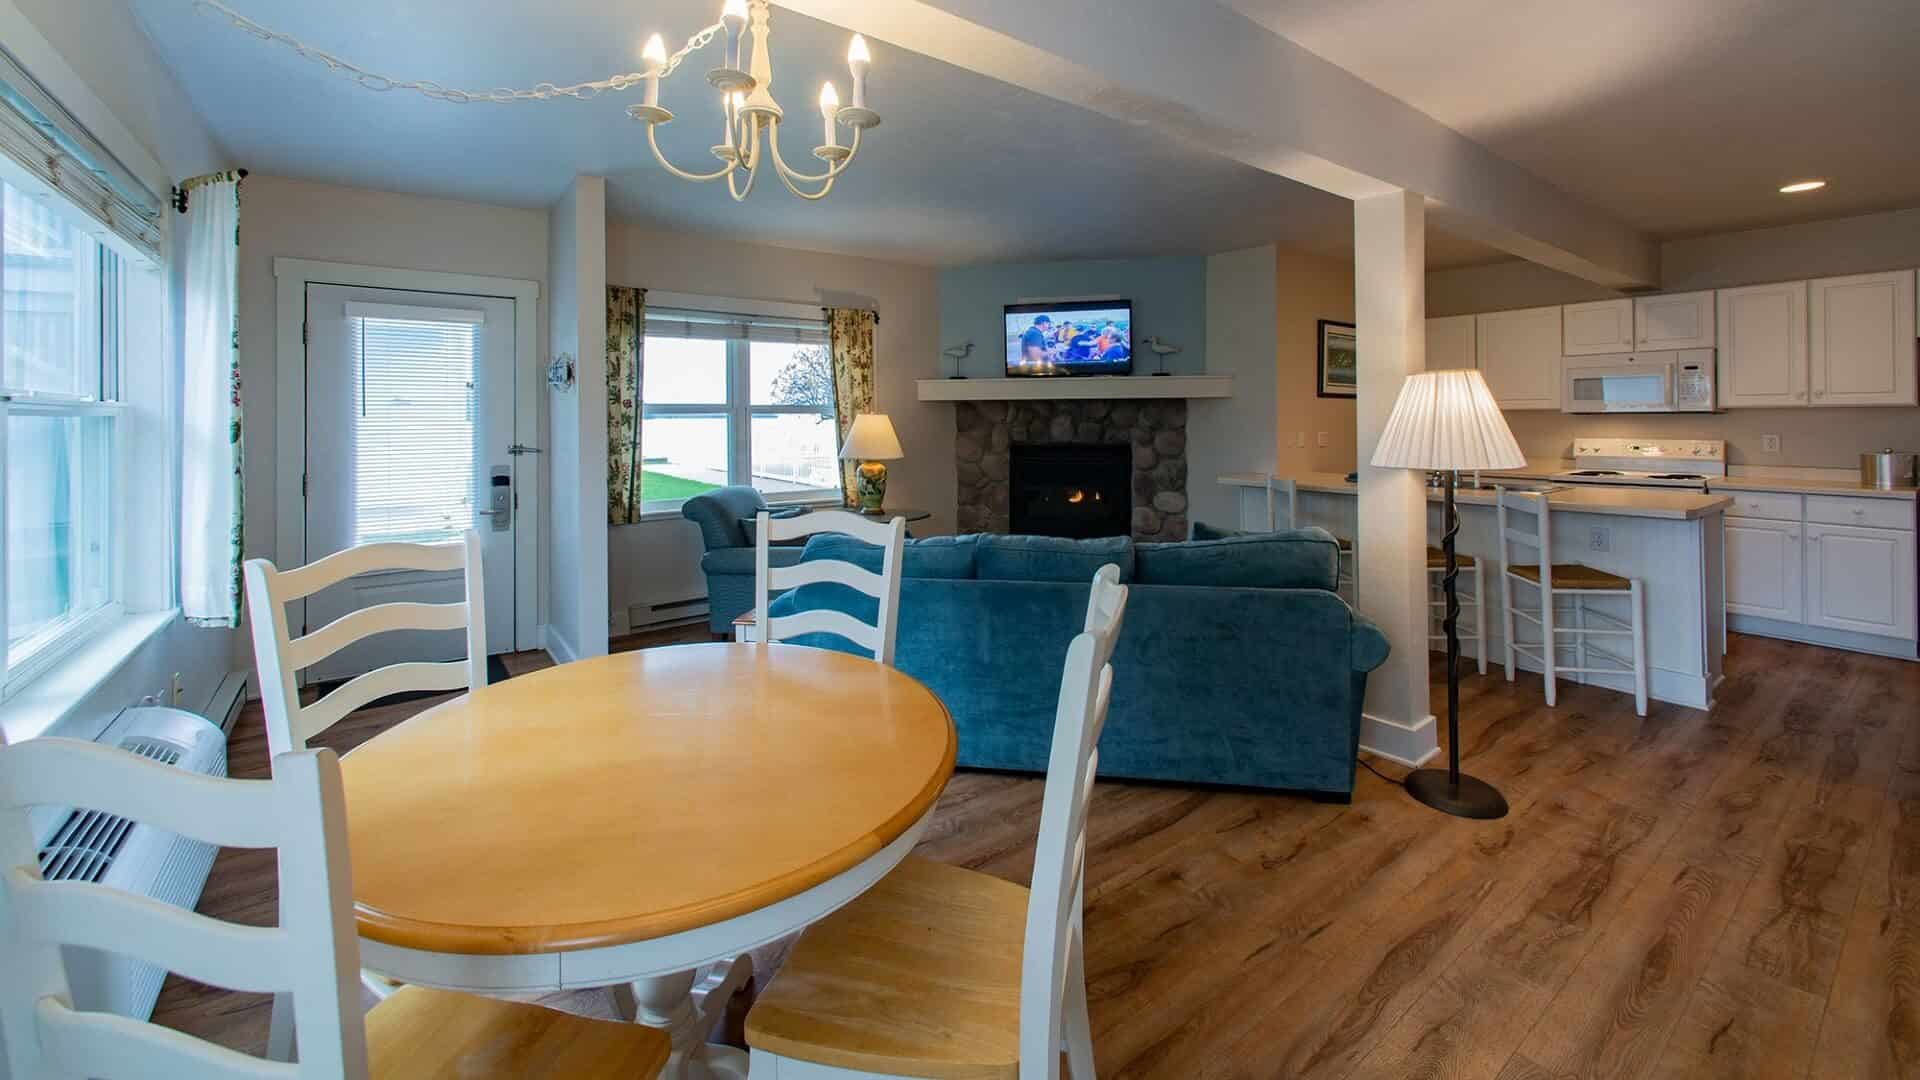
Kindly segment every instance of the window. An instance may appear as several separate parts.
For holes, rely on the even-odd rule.
[[[354,543],[397,542],[428,543],[457,539],[474,517],[472,499],[477,488],[475,450],[475,375],[480,325],[468,318],[396,317],[407,309],[349,303],[349,349],[358,369],[353,391]],[[357,309],[381,309],[382,315],[358,313]]]
[[[691,496],[727,484],[751,484],[771,502],[814,500],[837,493],[840,479],[830,363],[824,322],[667,309],[647,310],[642,395],[641,496],[644,510],[663,510]]]
[[[11,690],[98,629],[117,608],[119,472],[119,330],[123,269],[120,257],[74,223],[81,218],[55,199],[34,197],[10,183],[0,182],[0,230],[5,234],[0,271],[0,346],[5,352],[0,371],[0,427],[4,428],[5,531],[0,536],[5,562],[5,682]]]

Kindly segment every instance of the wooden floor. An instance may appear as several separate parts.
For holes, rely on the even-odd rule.
[[[1569,1077],[1920,1077],[1920,665],[1737,636],[1719,706],[1712,714],[1659,705],[1642,721],[1622,695],[1563,684],[1557,709],[1546,709],[1537,679],[1468,676],[1463,693],[1468,770],[1502,787],[1515,811],[1501,822],[1455,821],[1410,802],[1395,786],[1363,772],[1351,807],[1286,796],[1103,782],[1092,805],[1086,920],[1091,1007],[1099,1069],[1104,1077],[1418,1077],[1517,1080]],[[1026,881],[1042,785],[1034,778],[963,772],[948,788],[920,853]],[[256,1051],[265,1039],[264,1002],[170,981],[158,1018]],[[273,908],[272,863],[229,851],[215,867],[201,910],[270,922]],[[418,703],[359,713],[320,741],[349,747],[421,707]],[[234,775],[265,774],[259,711],[249,709],[233,739]],[[560,1005],[599,1011],[579,995]],[[515,657],[520,671],[545,660]]]

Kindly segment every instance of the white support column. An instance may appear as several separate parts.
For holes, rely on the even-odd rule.
[[[1424,338],[1425,212],[1422,195],[1398,191],[1355,200],[1355,294],[1358,392],[1357,409],[1358,528],[1355,539],[1358,608],[1383,629],[1391,642],[1390,658],[1369,676],[1361,737],[1362,746],[1413,766],[1438,753],[1437,731],[1428,701],[1428,605],[1425,563],[1427,511],[1424,477],[1412,470],[1372,467],[1369,462],[1389,419],[1405,376],[1425,369]]]

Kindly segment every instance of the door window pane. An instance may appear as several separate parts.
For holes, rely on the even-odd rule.
[[[839,462],[836,455],[837,431],[831,418],[810,414],[775,413],[752,416],[752,485],[768,494],[816,490],[837,487],[839,483]]]
[[[647,416],[642,423],[642,443],[641,502],[681,500],[728,484],[729,419],[724,411],[711,414]]]
[[[722,405],[728,401],[727,382],[727,341],[648,336],[645,341],[642,400],[647,405],[685,404]]]
[[[825,415],[831,415],[833,408],[833,385],[827,346],[752,342],[750,346],[749,377],[752,406],[800,406],[817,408]]]
[[[100,245],[93,237],[71,226],[53,205],[30,197],[10,185],[0,184],[0,224],[4,224],[4,266],[0,268],[0,283],[4,292],[4,310],[0,312],[0,326],[4,331],[4,381],[8,390],[85,397],[100,397],[101,381]]]
[[[109,602],[110,580],[108,533],[111,483],[111,418],[103,416],[43,415],[16,410],[7,419],[6,473],[7,615],[9,662],[16,665],[69,625]]]
[[[456,538],[473,523],[476,488],[475,422],[477,402],[475,380],[479,326],[471,323],[387,318],[349,318],[352,354],[359,369],[354,384],[354,542],[437,542]]]

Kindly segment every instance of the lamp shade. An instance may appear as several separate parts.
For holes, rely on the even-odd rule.
[[[886,414],[869,413],[856,416],[838,456],[844,460],[895,460],[903,458],[904,454],[893,426]]]
[[[1525,460],[1486,383],[1477,370],[1433,370],[1412,374],[1405,380],[1390,418],[1371,460],[1372,466],[1435,470],[1489,470],[1524,468]]]

